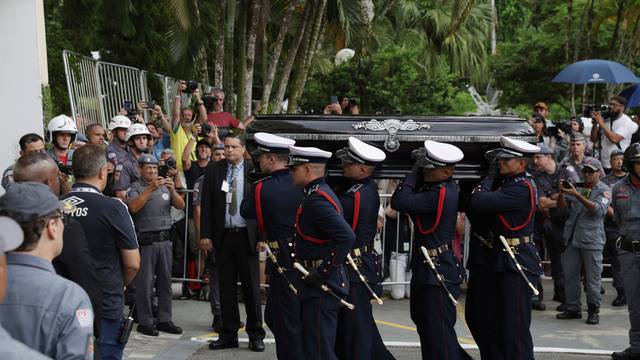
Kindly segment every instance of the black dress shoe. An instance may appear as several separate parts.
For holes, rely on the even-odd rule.
[[[138,332],[148,336],[158,336],[159,334],[158,330],[152,325],[138,325],[137,329],[137,333]]]
[[[556,311],[560,312],[564,312],[568,310],[567,306],[563,303],[561,304],[556,307]]]
[[[595,325],[599,324],[599,317],[598,313],[589,311],[587,319],[585,323],[591,325]]]
[[[265,346],[263,340],[259,339],[249,340],[249,348],[251,351],[258,352],[262,352],[265,350]]]
[[[576,319],[581,319],[582,315],[580,311],[575,311],[567,310],[557,315],[556,314],[556,318],[561,320]]]
[[[611,358],[615,360],[640,360],[640,352],[633,352],[629,350],[631,349],[625,349],[624,351],[616,352],[612,353]]]
[[[531,305],[531,307],[533,310],[544,311],[546,310],[546,305],[540,301],[533,301]]]
[[[160,331],[173,334],[182,334],[183,330],[179,327],[175,325],[172,321],[168,321],[170,322],[159,322],[157,325],[157,330]]]
[[[236,348],[238,347],[238,343],[237,339],[233,340],[225,340],[219,339],[209,343],[209,349],[212,350],[227,349],[232,348]]]

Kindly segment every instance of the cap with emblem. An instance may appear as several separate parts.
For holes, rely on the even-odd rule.
[[[253,155],[257,155],[265,153],[282,154],[289,154],[289,147],[295,145],[295,140],[290,139],[279,136],[272,134],[263,132],[259,132],[254,135],[254,140],[256,141],[257,145]]]
[[[42,183],[30,182],[20,182],[12,185],[0,199],[0,210],[9,210],[15,213],[14,220],[21,222],[29,222],[50,214],[57,210],[62,211],[61,204],[48,186]]]
[[[290,153],[289,158],[289,166],[294,166],[302,164],[310,163],[314,163],[325,164],[332,155],[332,152],[325,151],[315,147],[305,147],[289,146]]]
[[[501,136],[500,143],[502,147],[485,152],[485,159],[509,159],[527,157],[532,156],[540,152],[540,148],[525,141]]]
[[[12,251],[19,247],[22,243],[24,239],[24,235],[21,226],[14,220],[8,217],[4,216],[0,216],[0,227],[3,231],[0,231],[0,254]]]
[[[598,171],[602,172],[603,168],[601,162],[595,158],[589,157],[585,157],[582,164],[582,168],[583,170],[586,168],[590,169],[593,171]]]
[[[152,165],[158,165],[159,163],[155,156],[154,155],[145,153],[146,154],[142,154],[138,159],[138,164],[141,165],[149,164]]]
[[[540,149],[538,153],[536,154],[549,155],[553,155],[554,153],[554,151],[546,145],[544,144],[540,144],[538,145],[537,145]]]
[[[350,163],[374,166],[378,165],[386,159],[386,154],[380,149],[372,145],[366,143],[354,137],[349,137],[348,142],[348,146],[337,151],[335,156],[346,163]]]
[[[424,168],[431,168],[451,166],[462,160],[464,156],[463,152],[455,145],[429,140],[424,141],[424,148],[415,149],[412,153],[412,157],[416,160],[416,164]]]
[[[620,149],[615,149],[614,151],[613,149],[610,155],[610,158],[612,158],[616,156],[624,156],[624,151]]]
[[[586,142],[586,140],[583,134],[581,133],[575,132],[571,134],[570,138],[570,142]]]

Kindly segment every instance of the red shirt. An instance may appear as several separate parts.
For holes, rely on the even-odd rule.
[[[232,116],[229,112],[219,112],[217,113],[208,113],[207,115],[208,123],[216,126],[219,128],[227,128],[229,127],[238,128],[240,124],[240,121]]]

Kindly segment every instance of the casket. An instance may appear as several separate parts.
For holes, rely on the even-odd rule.
[[[398,178],[404,176],[411,168],[414,161],[410,155],[413,150],[422,146],[425,140],[431,140],[451,143],[461,148],[465,155],[464,159],[456,168],[455,178],[465,182],[479,179],[485,174],[488,165],[483,156],[484,152],[498,146],[501,135],[521,139],[532,143],[536,140],[531,127],[524,119],[515,117],[450,116],[346,116],[322,115],[272,115],[260,116],[247,127],[247,146],[250,151],[255,145],[252,135],[257,132],[268,132],[296,140],[297,146],[312,146],[333,152],[345,146],[349,137],[353,136],[384,149],[388,157],[375,176],[381,178]],[[340,162],[334,156],[328,166],[329,176],[341,175]]]

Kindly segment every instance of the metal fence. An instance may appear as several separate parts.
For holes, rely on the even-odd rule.
[[[164,114],[171,114],[177,85],[177,80],[169,76],[153,73],[133,67],[101,61],[64,49],[63,56],[68,91],[71,108],[71,112],[80,132],[84,132],[87,125],[94,123],[99,123],[105,126],[113,116],[117,114],[123,106],[124,100],[131,100],[135,105],[140,101],[154,101],[163,108]],[[202,90],[210,90],[210,85],[202,85]],[[187,96],[183,96],[181,103],[190,101]],[[146,111],[143,116],[148,120]]]

